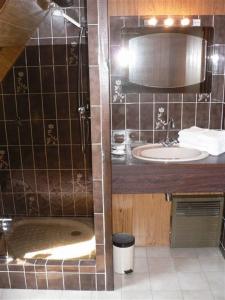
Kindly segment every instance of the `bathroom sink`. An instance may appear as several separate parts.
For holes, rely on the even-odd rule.
[[[165,162],[185,162],[198,160],[206,158],[209,154],[207,152],[194,149],[188,148],[179,147],[179,145],[174,145],[170,147],[166,147],[161,144],[148,144],[141,146],[137,147],[132,150],[132,153],[135,158],[148,161]]]

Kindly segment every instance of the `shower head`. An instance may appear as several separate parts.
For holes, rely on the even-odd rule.
[[[63,9],[59,6],[58,5],[55,0],[53,3],[52,1],[49,7],[53,12],[52,11],[53,16],[63,17],[68,21],[75,25],[76,27],[81,28],[82,28],[81,24],[69,16],[64,13]],[[70,2],[68,1],[63,1],[66,2]]]
[[[62,7],[69,7],[73,5],[73,0],[54,0],[54,2],[58,5]]]

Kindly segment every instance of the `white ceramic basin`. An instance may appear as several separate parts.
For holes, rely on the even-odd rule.
[[[159,144],[145,144],[147,145],[140,146],[133,149],[132,152],[133,156],[138,159],[150,161],[167,162],[182,162],[193,161],[202,159],[206,158],[209,154],[207,152],[194,149],[188,148],[179,147],[178,145],[174,145],[170,147],[164,147],[163,145]]]

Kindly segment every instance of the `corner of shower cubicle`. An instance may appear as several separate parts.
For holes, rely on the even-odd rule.
[[[93,202],[92,165],[92,145],[90,127],[90,102],[87,48],[88,44],[86,30],[81,31],[68,19],[50,13],[32,37],[21,55],[1,84],[1,103],[3,110],[1,134],[6,139],[1,143],[0,156],[1,180],[0,214],[1,218],[0,263],[0,288],[55,289],[88,290],[105,289],[105,249],[103,236],[103,214]],[[66,1],[72,5],[61,8],[66,15],[74,18],[84,25],[86,21],[86,1]],[[70,255],[77,251],[73,246],[73,239],[77,239],[76,246],[79,245],[80,249],[85,246],[89,251],[86,255]],[[95,230],[100,231],[95,239]],[[83,241],[79,241],[80,236],[85,236]],[[58,254],[63,252],[64,258]],[[8,125],[13,124],[13,129]]]

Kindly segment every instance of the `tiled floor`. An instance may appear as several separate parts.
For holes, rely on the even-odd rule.
[[[187,249],[172,249],[165,247],[151,247],[147,248],[135,248],[135,264],[134,273],[129,275],[115,275],[115,291],[111,292],[85,292],[63,291],[2,290],[0,290],[0,300],[6,300],[10,299],[15,300],[30,300],[34,299],[41,300],[47,299],[62,300],[64,299],[69,300],[111,300],[170,300],[225,300],[225,261],[217,248]]]

